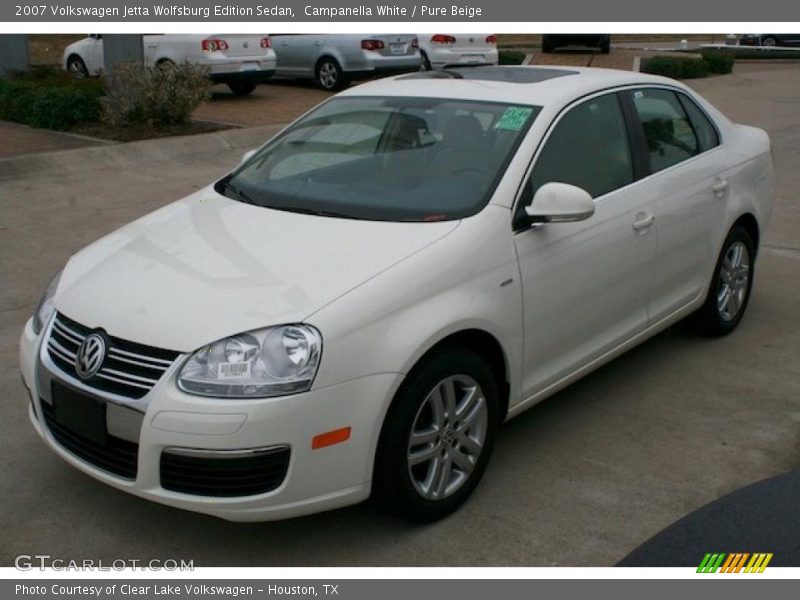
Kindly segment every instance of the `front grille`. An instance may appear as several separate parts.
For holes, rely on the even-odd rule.
[[[93,388],[129,398],[138,399],[144,396],[157,382],[164,373],[181,353],[144,345],[108,336],[110,344],[102,367],[97,374],[83,383]],[[48,353],[52,361],[61,369],[71,376],[80,380],[75,369],[76,355],[81,342],[93,331],[57,312],[47,344]]]
[[[166,451],[162,453],[160,463],[161,486],[168,490],[202,496],[227,497],[247,496],[269,492],[279,487],[285,478],[289,463],[290,451],[288,447],[277,447],[242,457],[216,457],[194,456]]]
[[[45,422],[52,436],[61,446],[74,455],[99,468],[124,478],[135,479],[137,474],[138,444],[108,435],[105,444],[100,444],[87,438],[57,422],[52,405],[42,400],[41,405]]]

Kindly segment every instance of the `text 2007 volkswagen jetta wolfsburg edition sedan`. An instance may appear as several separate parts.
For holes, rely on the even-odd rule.
[[[479,67],[401,76],[351,88],[300,118],[216,183],[118,230],[76,254],[52,281],[21,338],[21,370],[31,394],[30,417],[47,446],[75,467],[117,488],[161,503],[236,520],[280,519],[359,502],[374,492],[414,519],[434,519],[452,511],[472,493],[485,469],[501,423],[690,313],[706,331],[722,335],[735,329],[747,306],[758,247],[771,215],[772,168],[769,138],[759,129],[733,124],[710,104],[676,81],[634,73],[586,69]]]

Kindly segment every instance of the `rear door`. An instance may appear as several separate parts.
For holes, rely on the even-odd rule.
[[[325,43],[327,36],[314,34],[285,34],[285,35],[272,35],[273,47],[277,56],[277,62],[276,73],[281,76],[292,77],[315,77],[315,65],[318,54]]]
[[[648,178],[655,202],[655,215],[657,242],[653,288],[649,311],[651,322],[656,323],[705,296],[717,255],[724,208],[730,185],[726,171],[727,161],[720,145],[719,133],[711,121],[693,100],[681,91],[665,88],[648,87],[625,92],[626,100],[630,102],[643,130],[650,174]]]

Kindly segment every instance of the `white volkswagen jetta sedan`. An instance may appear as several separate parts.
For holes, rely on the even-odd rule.
[[[706,101],[676,81],[631,72],[531,67],[480,67],[406,75],[365,84],[333,97],[286,128],[219,181],[118,230],[76,254],[50,284],[22,335],[20,357],[24,381],[31,393],[30,418],[46,444],[67,462],[114,487],[154,501],[235,520],[269,520],[305,514],[363,501],[374,492],[411,518],[436,519],[456,509],[474,489],[486,467],[500,424],[688,314],[713,335],[732,332],[747,307],[759,242],[771,217],[772,165],[768,136],[761,130],[732,123]]]

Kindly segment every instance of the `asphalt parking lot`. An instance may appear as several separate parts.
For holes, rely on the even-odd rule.
[[[607,566],[613,564],[652,535],[694,509],[741,486],[800,467],[800,191],[800,70],[797,65],[739,64],[734,75],[700,80],[691,84],[735,120],[765,128],[772,137],[777,178],[775,218],[762,246],[751,304],[739,330],[724,339],[703,339],[682,324],[666,331],[504,426],[492,462],[479,489],[461,511],[440,522],[420,527],[391,518],[369,504],[284,522],[240,525],[156,505],[113,490],[70,468],[44,447],[28,422],[26,395],[17,368],[17,338],[49,277],[78,249],[123,224],[206,184],[276,128],[240,129],[201,136],[80,149],[0,161],[0,461],[0,565],[9,566],[16,555],[40,553],[67,559],[193,559],[196,566],[368,566],[423,565]]]

